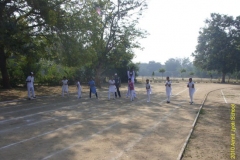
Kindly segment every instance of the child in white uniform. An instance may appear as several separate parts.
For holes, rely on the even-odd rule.
[[[32,94],[32,97],[35,98],[37,97],[35,97],[34,86],[34,79],[33,72],[30,72],[30,74],[27,78],[26,80],[27,84],[28,96],[29,101],[31,99],[31,95],[29,94]]]
[[[115,94],[116,90],[115,81],[112,76],[109,81],[109,90],[108,97],[109,101],[112,93],[113,96],[113,99],[115,99]]]
[[[166,84],[165,82],[166,89],[167,103],[170,103],[170,98],[172,89],[171,86],[171,82],[169,78],[170,77],[166,77]]]
[[[194,81],[193,83],[192,78],[189,78],[189,82],[188,82],[187,86],[189,89],[190,103],[191,105],[193,102],[193,95],[195,91]]]
[[[149,79],[146,80],[146,84],[147,98],[147,102],[151,102],[150,101],[151,87],[149,81]]]
[[[78,98],[81,98],[81,93],[82,87],[81,89],[80,81],[78,79],[76,86],[77,84],[77,90]]]
[[[62,82],[62,96],[64,96],[65,91],[67,94],[68,95],[69,95],[68,88],[68,81],[64,75]]]

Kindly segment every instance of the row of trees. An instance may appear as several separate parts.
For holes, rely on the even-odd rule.
[[[181,76],[185,73],[188,73],[188,75],[194,75],[199,77],[208,76],[212,77],[221,74],[221,82],[225,84],[225,75],[233,75],[238,78],[240,67],[239,63],[240,59],[240,16],[234,18],[231,16],[212,13],[210,19],[206,19],[204,27],[200,29],[199,33],[198,42],[196,49],[192,54],[194,58],[193,64],[188,58],[179,59],[181,58],[172,58],[166,61],[164,65],[160,63],[152,61],[147,64],[140,64],[140,70],[139,74],[144,76],[146,75],[148,76],[154,72],[158,73],[159,69],[162,69],[162,73],[164,73],[163,70],[165,70],[167,75],[171,76]]]
[[[31,71],[39,73],[39,77],[47,73],[44,69],[44,63],[50,68],[53,66],[58,66],[56,70],[60,74],[69,73],[71,69],[75,72],[82,70],[90,76],[94,75],[98,86],[100,86],[101,78],[102,74],[110,73],[117,69],[126,71],[127,66],[135,66],[131,62],[134,55],[133,48],[141,48],[137,40],[146,36],[147,32],[136,27],[136,25],[143,12],[147,7],[146,0],[118,0],[114,1],[108,0],[94,0],[90,1],[86,0],[55,0],[51,1],[45,0],[1,0],[0,5],[0,66],[2,77],[1,83],[4,88],[10,88],[11,80],[25,77]]]
[[[198,44],[194,53],[191,54],[194,56],[194,61],[193,63],[195,66],[207,71],[216,71],[222,73],[222,82],[225,83],[225,77],[227,73],[234,74],[232,73],[238,74],[240,67],[239,60],[240,62],[240,16],[233,18],[232,16],[216,14],[217,13],[212,13],[210,19],[205,20],[205,27],[201,28],[198,39]]]
[[[181,76],[181,72],[188,73],[192,72],[197,69],[193,66],[193,65],[189,58],[170,58],[163,64],[159,63],[161,62],[149,61],[149,63],[139,63],[139,75],[144,76],[150,76],[154,73],[155,76],[159,76],[160,74],[164,73],[164,75],[172,76],[176,77],[180,77]],[[160,71],[161,69],[161,73]]]

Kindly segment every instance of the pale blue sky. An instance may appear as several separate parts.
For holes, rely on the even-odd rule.
[[[199,34],[200,28],[205,26],[204,20],[210,17],[210,13],[215,13],[224,14],[235,17],[240,15],[240,0],[149,0],[149,4],[148,9],[144,12],[143,17],[140,21],[139,27],[148,31],[150,34],[147,38],[139,41],[144,49],[143,51],[139,50],[135,50],[135,57],[132,62],[147,62],[154,60],[155,62],[159,62],[163,63],[170,58],[177,58],[190,57],[190,60],[194,60],[190,53],[194,52],[195,48],[197,44],[197,38]]]

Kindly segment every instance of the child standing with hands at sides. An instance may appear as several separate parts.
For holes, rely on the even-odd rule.
[[[166,84],[165,82],[166,89],[167,103],[170,103],[171,89],[172,91],[171,86],[171,82],[169,78],[170,77],[166,77]]]
[[[113,78],[114,77],[110,77],[109,83],[109,87],[108,100],[110,100],[111,96],[112,93],[113,95],[113,99],[115,99],[115,94],[116,90],[115,81]]]
[[[68,88],[68,81],[64,75],[62,82],[62,96],[64,96],[65,91],[67,94],[68,95],[69,95]]]
[[[81,98],[81,89],[82,91],[81,87],[80,82],[78,79],[76,86],[77,84],[77,89],[78,99]]]
[[[128,81],[128,85],[130,93],[130,98],[132,102],[134,99],[134,85],[132,81],[131,82],[131,78],[129,78]]]
[[[193,83],[192,78],[189,78],[189,82],[188,82],[187,86],[189,89],[190,103],[191,105],[193,102],[193,95],[195,91],[194,81]]]
[[[148,97],[147,102],[151,102],[150,101],[151,87],[149,83],[149,79],[146,80],[146,85],[147,97],[147,99]]]
[[[31,96],[30,93],[32,93],[32,97],[35,98],[37,97],[35,97],[34,86],[34,76],[33,72],[30,72],[30,74],[27,78],[26,80],[28,93],[28,99],[31,100]]]
[[[97,91],[95,86],[95,82],[94,82],[93,78],[91,78],[88,84],[89,84],[90,88],[89,98],[91,98],[91,93],[95,94],[96,95],[96,99],[98,99],[98,96]]]

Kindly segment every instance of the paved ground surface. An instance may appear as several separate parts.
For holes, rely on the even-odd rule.
[[[153,92],[150,103],[146,103],[146,93],[144,84],[136,84],[137,98],[132,102],[125,97],[126,91],[126,85],[121,88],[122,94],[122,98],[108,101],[107,96],[107,89],[104,88],[98,91],[99,99],[92,98],[88,99],[88,90],[84,91],[82,99],[77,99],[75,93],[67,97],[61,97],[59,94],[55,96],[45,97],[38,96],[35,100],[25,100],[2,102],[0,104],[0,157],[4,160],[26,160],[45,159],[68,160],[113,160],[117,159],[122,160],[137,160],[141,159],[152,160],[173,160],[177,159],[190,130],[199,108],[204,99],[206,94],[210,91],[222,88],[224,89],[212,92],[204,105],[205,114],[201,114],[201,119],[196,127],[199,133],[195,132],[185,153],[184,158],[189,159],[208,159],[204,156],[210,155],[210,151],[215,144],[219,147],[223,146],[221,152],[224,152],[222,157],[215,159],[230,159],[230,122],[227,122],[227,116],[230,116],[229,107],[231,103],[239,104],[239,86],[233,85],[209,84],[196,84],[196,91],[193,105],[189,105],[188,91],[185,83],[177,83],[172,85],[173,89],[173,93],[170,104],[166,103],[165,89],[163,83],[152,83]],[[223,126],[223,130],[214,131],[210,132],[208,128],[203,128],[199,127],[219,127]],[[223,115],[218,115],[218,109],[225,111]],[[209,118],[208,114],[215,114],[216,118]],[[237,105],[236,109],[238,116],[240,108]],[[220,133],[224,134],[226,138],[221,138]],[[40,95],[40,91],[36,90],[36,95]],[[239,127],[239,118],[235,123]],[[236,142],[239,148],[239,138]],[[206,135],[201,139],[199,135]],[[195,148],[199,144],[201,149]],[[200,157],[196,154],[201,151]],[[223,97],[222,91],[225,95],[225,101]],[[208,122],[204,116],[208,116]],[[217,147],[214,151],[220,151]],[[219,121],[224,119],[225,117],[226,121]],[[206,144],[201,140],[206,140]]]

